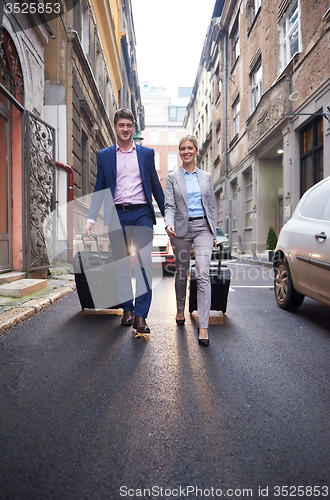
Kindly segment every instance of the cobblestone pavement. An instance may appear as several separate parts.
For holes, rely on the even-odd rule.
[[[73,271],[73,266],[66,262],[64,263],[58,263],[56,267],[50,268],[50,275],[47,281],[47,288],[23,297],[25,298],[0,297],[0,334],[5,333],[15,326],[41,311],[76,289]]]

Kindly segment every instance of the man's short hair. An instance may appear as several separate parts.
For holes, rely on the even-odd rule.
[[[118,123],[119,119],[127,119],[131,121],[132,121],[133,125],[135,124],[135,119],[133,114],[129,109],[125,108],[120,108],[122,109],[117,110],[114,116],[114,123],[115,125]]]

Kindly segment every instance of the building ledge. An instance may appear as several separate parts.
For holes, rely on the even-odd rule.
[[[221,159],[220,155],[217,155],[213,163],[214,164],[214,168],[215,167],[219,164]]]
[[[229,143],[229,147],[232,148],[238,141],[239,134],[237,133],[231,140]]]

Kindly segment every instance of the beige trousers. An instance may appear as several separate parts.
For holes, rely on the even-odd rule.
[[[184,312],[186,297],[187,281],[190,265],[190,256],[191,246],[194,245],[195,257],[195,264],[197,284],[197,296],[198,328],[208,328],[211,303],[211,287],[209,273],[210,262],[212,253],[213,237],[206,219],[190,220],[188,224],[188,231],[184,237],[175,237],[171,239],[173,249],[176,263],[175,288],[178,312]]]

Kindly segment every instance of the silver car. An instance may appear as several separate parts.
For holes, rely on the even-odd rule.
[[[330,177],[327,177],[306,191],[299,202],[290,220],[283,226],[279,236],[273,259],[275,272],[274,283],[276,300],[280,308],[290,310],[295,310],[303,303],[304,295],[330,306]]]
[[[217,244],[221,243],[222,245],[222,256],[227,258],[230,259],[231,257],[231,244],[228,238],[219,227],[216,227],[216,234]]]

